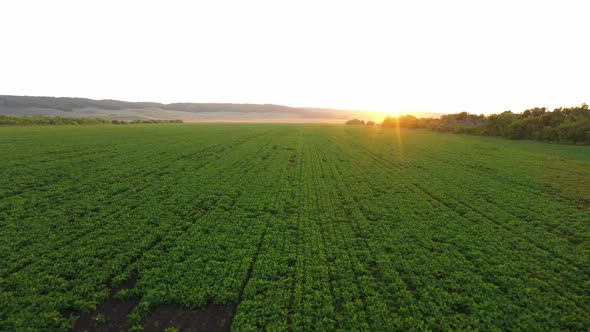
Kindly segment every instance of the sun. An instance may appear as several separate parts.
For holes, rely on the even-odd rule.
[[[374,121],[381,121],[386,117],[388,116],[395,117],[403,114],[397,111],[392,111],[384,109],[380,109],[378,110],[370,110],[364,111],[367,117]]]

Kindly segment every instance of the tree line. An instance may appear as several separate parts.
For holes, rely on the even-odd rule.
[[[426,129],[443,132],[478,135],[483,135],[503,137],[511,139],[524,139],[573,143],[590,143],[590,109],[586,103],[576,107],[558,108],[551,111],[545,107],[528,109],[521,113],[514,113],[510,111],[506,111],[499,114],[483,115],[470,114],[466,112],[444,115],[439,118],[417,118],[411,115],[405,115],[397,117],[386,117],[380,125],[387,127],[396,127]]]
[[[88,118],[80,117],[81,118],[66,117],[30,116],[12,116],[0,115],[0,125],[88,125],[111,124],[143,124],[166,123],[183,123],[183,120],[134,120],[130,121],[120,120],[109,120],[97,118]]]
[[[374,126],[376,123],[373,121],[366,121],[358,119],[355,119],[357,118],[346,121],[347,126],[348,125],[361,125]]]

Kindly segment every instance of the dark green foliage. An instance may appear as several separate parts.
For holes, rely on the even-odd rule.
[[[510,134],[509,128],[511,124],[519,119],[521,117],[517,114],[513,113],[510,111],[506,111],[499,114],[493,114],[488,116],[487,119],[485,129],[481,132],[486,135],[497,136],[510,137],[511,133]]]
[[[466,112],[462,112],[457,114],[450,114],[441,116],[438,125],[437,130],[445,132],[451,132],[464,133],[465,128],[475,127],[484,123],[485,121],[485,115],[478,115],[470,114]]]
[[[132,304],[126,326],[138,330],[161,307],[201,310],[215,305],[236,308],[230,324],[235,331],[323,331],[508,330],[531,331],[556,330],[589,331],[590,323],[590,155],[588,147],[441,134],[427,131],[335,125],[219,124],[0,127],[0,331],[69,331],[82,312],[92,313],[113,298]],[[97,329],[114,317],[99,313],[90,316]],[[160,331],[171,326],[162,321]]]
[[[493,114],[488,116],[471,114],[464,112],[456,114],[444,115],[439,119],[427,118],[416,118],[410,115],[406,115],[394,118],[386,117],[383,121],[382,126],[393,127],[429,129],[439,131],[466,134],[498,136],[513,139],[523,139],[547,141],[556,141],[568,143],[590,143],[590,110],[587,104],[583,104],[579,107],[559,108],[549,112],[546,108],[537,108],[529,109],[520,114],[516,114],[509,111],[498,114]]]
[[[84,118],[58,117],[36,116],[10,116],[0,115],[0,125],[69,125],[79,125],[102,124],[109,124],[112,122],[104,119],[92,118]]]
[[[118,120],[108,120],[97,118],[90,118],[80,117],[76,118],[68,117],[58,117],[36,116],[10,116],[0,115],[0,125],[13,125],[17,126],[24,125],[85,125],[108,124],[146,124],[169,123],[183,123],[183,120],[157,120],[153,119],[147,120],[134,120],[130,121]]]
[[[353,119],[346,121],[346,124],[349,125],[365,125],[365,121],[364,120],[356,119]]]
[[[377,124],[373,121],[366,121],[358,119],[352,119],[347,121],[346,120],[345,124],[350,125],[363,125],[370,126],[374,126]]]

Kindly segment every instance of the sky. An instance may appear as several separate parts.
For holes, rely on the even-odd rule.
[[[369,1],[304,1],[232,1],[222,0],[200,1],[117,1],[5,0],[0,3],[0,95],[61,96],[134,101],[268,103],[285,105],[379,111],[391,114],[414,112],[454,113],[463,111],[488,114],[510,110],[517,112],[536,106],[559,107],[590,103],[590,48],[589,1],[476,1]]]

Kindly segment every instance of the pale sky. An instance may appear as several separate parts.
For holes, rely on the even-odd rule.
[[[494,113],[510,109],[519,112],[534,106],[574,106],[590,100],[590,1],[453,1],[306,1],[219,1],[115,1],[5,0],[0,2],[0,94],[80,97],[134,101],[268,103],[287,105],[376,110],[394,114],[412,111]]]

